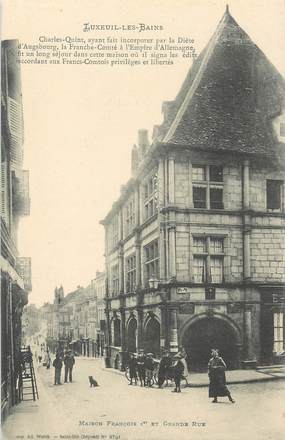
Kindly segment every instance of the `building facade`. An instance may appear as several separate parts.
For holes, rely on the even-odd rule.
[[[94,288],[96,299],[97,322],[96,331],[96,336],[97,352],[99,356],[103,356],[104,352],[106,337],[106,324],[105,305],[106,283],[106,279],[105,272],[100,272],[96,271],[96,278],[91,282],[94,284]]]
[[[105,342],[105,329],[104,308],[105,286],[105,277],[104,273],[97,272],[96,276],[85,289],[79,285],[76,290],[65,295],[62,286],[55,289],[54,296],[54,302],[49,310],[47,321],[47,345],[53,353],[57,350],[69,346],[79,355],[90,357],[101,356]]]
[[[29,172],[23,169],[23,117],[20,70],[17,60],[18,41],[14,40],[8,40],[1,43],[1,410],[3,421],[9,412],[10,407],[18,402],[20,398],[19,382],[20,367],[19,363],[21,344],[21,319],[23,307],[28,302],[28,293],[31,289],[31,258],[20,257],[17,246],[17,230],[21,216],[29,215],[30,204],[29,193]]]
[[[108,347],[107,360],[114,367],[124,367],[126,353],[143,349],[158,356],[165,347],[175,354],[182,347],[186,350],[189,368],[199,370],[206,368],[212,346],[219,348],[230,369],[284,361],[285,249],[285,193],[284,189],[285,109],[285,82],[276,69],[236,22],[227,9],[210,41],[195,61],[174,101],[163,103],[163,124],[154,127],[153,142],[149,144],[146,130],[140,130],[138,144],[132,151],[132,177],[122,190],[120,197],[102,222],[105,228],[106,246],[106,275],[107,281],[106,314],[108,333]]]

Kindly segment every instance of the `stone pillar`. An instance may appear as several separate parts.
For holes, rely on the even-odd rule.
[[[144,344],[143,327],[143,309],[139,307],[137,309],[138,316],[137,327],[137,348],[138,350],[143,349]]]
[[[188,164],[189,164],[188,169],[189,170],[188,174],[189,178],[188,195],[188,206],[189,208],[193,208],[193,193],[192,176],[192,164],[190,160],[190,158]]]
[[[250,199],[249,194],[250,194],[249,175],[249,161],[247,160],[245,160],[243,164],[243,209],[249,209],[250,203]]]
[[[164,159],[164,187],[165,201],[165,205],[167,205],[169,201],[168,183],[168,160],[166,156]]]
[[[119,252],[119,290],[120,294],[123,294],[124,292],[124,254],[123,249],[120,245]]]
[[[170,260],[169,255],[169,235],[168,230],[169,229],[165,228],[165,235],[164,233],[165,239],[165,272],[167,280],[170,276],[170,272],[169,263]]]
[[[251,277],[251,271],[250,252],[250,229],[249,227],[245,227],[244,230],[244,279],[247,279]]]
[[[141,272],[141,246],[140,241],[137,236],[136,238],[135,245],[136,263],[136,289],[139,289],[141,286],[141,279],[142,281]]]
[[[159,205],[160,207],[165,206],[165,181],[164,162],[164,158],[160,157],[162,158],[159,158],[158,169],[158,193]]]
[[[168,187],[169,199],[169,203],[170,205],[174,205],[175,203],[175,162],[174,157],[170,156],[168,160]]]
[[[210,206],[210,183],[209,185],[210,179],[210,167],[208,166],[206,166],[206,179],[207,183],[206,200],[206,206],[209,210]]]
[[[251,274],[250,249],[250,236],[251,232],[250,227],[251,221],[250,216],[244,214],[243,223],[243,252],[244,274],[244,279],[250,278]],[[243,209],[245,210],[249,209],[250,205],[250,194],[249,171],[249,161],[245,160],[243,164]]]
[[[175,353],[178,351],[178,327],[177,314],[177,310],[175,309],[171,309],[170,312],[170,352]]]
[[[170,278],[176,278],[176,230],[175,225],[171,225],[168,230],[169,240],[169,274]]]
[[[161,352],[166,346],[167,326],[167,315],[166,317],[167,310],[166,305],[161,305],[160,308],[161,319],[160,332],[160,346]]]
[[[244,324],[245,338],[245,360],[253,360],[254,358],[254,352],[252,340],[253,339],[252,330],[252,310],[249,308],[245,308]]]
[[[165,227],[163,223],[160,226],[160,236],[159,240],[160,246],[160,279],[164,280],[166,277],[166,232]]]
[[[120,308],[120,312],[121,330],[121,346],[122,354],[121,371],[125,371],[126,357],[126,329],[125,310],[122,308]]]
[[[139,186],[138,184],[135,190],[135,197],[134,195],[135,203],[135,222],[136,226],[139,226],[140,224],[140,197],[139,190]]]
[[[205,279],[206,283],[210,283],[211,281],[211,268],[210,251],[210,237],[206,237],[206,248],[207,252],[206,263],[206,270]]]

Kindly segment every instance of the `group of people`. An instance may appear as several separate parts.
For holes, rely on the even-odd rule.
[[[168,379],[173,378],[175,383],[175,388],[172,392],[181,392],[181,388],[180,386],[185,367],[183,361],[183,356],[179,353],[172,357],[168,351],[165,351],[160,361],[155,361],[153,353],[144,354],[144,350],[140,350],[138,354],[130,353],[130,357],[128,363],[130,381],[130,385],[137,384],[138,378],[141,386],[152,387],[154,382],[154,371],[159,363],[158,368],[158,387],[161,388],[164,382]]]
[[[164,352],[160,361],[155,361],[153,353],[144,354],[144,350],[139,350],[138,355],[130,353],[128,364],[129,372],[130,385],[137,384],[139,378],[141,387],[142,386],[152,387],[153,383],[154,370],[158,367],[157,382],[159,388],[162,388],[164,382],[170,379],[174,379],[175,387],[173,392],[177,393],[181,393],[181,381],[185,372],[187,376],[186,353],[183,351],[178,353],[173,356],[167,351]],[[209,397],[213,398],[212,403],[218,403],[218,397],[227,397],[231,403],[235,403],[227,386],[225,372],[226,368],[226,363],[220,355],[218,349],[211,349],[211,357],[208,364],[209,388]]]
[[[63,365],[64,365],[64,381],[65,383],[69,382],[67,381],[72,382],[72,375],[73,367],[75,363],[75,359],[72,350],[69,349],[64,352],[58,350],[56,353],[56,356],[53,362],[53,367],[55,368],[54,385],[61,385],[61,373]]]

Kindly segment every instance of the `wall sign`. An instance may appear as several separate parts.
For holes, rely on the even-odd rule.
[[[187,287],[177,287],[177,294],[190,294],[191,290],[191,288]]]

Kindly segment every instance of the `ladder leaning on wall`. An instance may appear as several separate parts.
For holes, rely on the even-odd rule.
[[[36,380],[33,363],[33,356],[31,351],[29,347],[21,349],[21,354],[21,401],[29,401],[33,400],[34,401],[39,398]]]

